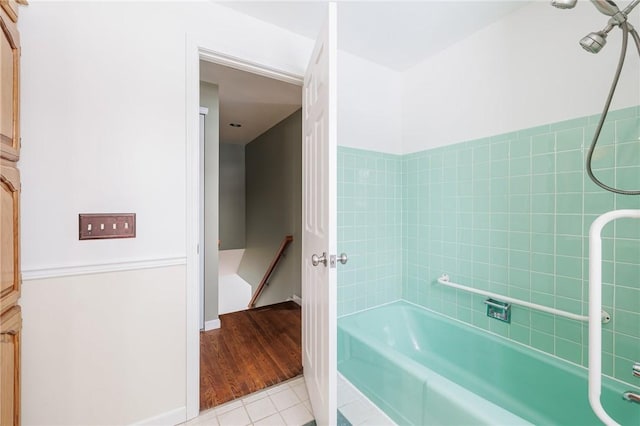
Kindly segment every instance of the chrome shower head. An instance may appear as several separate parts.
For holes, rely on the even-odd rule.
[[[570,9],[574,8],[577,2],[577,0],[551,0],[551,5],[557,8],[562,9]]]
[[[580,41],[580,45],[587,51],[594,54],[599,52],[606,44],[606,40],[607,34],[603,30],[598,32],[593,32],[584,37]]]
[[[621,12],[618,7],[613,1],[609,0],[591,0],[595,7],[602,13],[609,16],[613,16]]]

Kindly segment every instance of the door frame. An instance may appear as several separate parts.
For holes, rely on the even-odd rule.
[[[200,191],[199,176],[200,172],[199,125],[200,110],[199,91],[199,67],[200,59],[274,79],[302,86],[305,77],[296,73],[296,70],[277,69],[266,64],[254,62],[247,59],[229,55],[208,48],[199,43],[195,37],[187,34],[186,43],[185,73],[186,95],[186,115],[185,119],[186,129],[186,313],[186,351],[185,355],[186,373],[186,420],[198,417],[200,400],[200,317],[199,261],[205,250],[198,251],[200,232],[199,214],[200,208]]]

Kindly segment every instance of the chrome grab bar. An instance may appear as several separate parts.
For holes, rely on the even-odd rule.
[[[601,231],[606,224],[614,220],[622,218],[633,218],[640,219],[640,210],[615,210],[603,214],[594,220],[589,229],[589,316],[588,327],[589,331],[588,342],[588,388],[589,402],[593,411],[603,423],[608,426],[618,425],[618,423],[607,414],[600,400],[602,380],[602,327],[600,323],[602,304],[602,248]],[[640,396],[631,392],[627,392],[622,396],[629,401],[640,402]]]
[[[484,304],[497,308],[502,309],[507,309],[512,305],[509,303],[503,304],[495,303],[489,299],[484,301]]]
[[[483,290],[452,282],[448,274],[444,273],[437,279],[438,283],[442,285],[491,298],[500,300],[510,304],[524,307],[579,321],[587,322],[589,318],[586,316],[576,314],[518,299]],[[611,319],[610,315],[602,309],[601,314],[601,323],[608,323]]]
[[[640,379],[640,362],[636,362],[632,367],[632,375],[635,377],[639,377]]]
[[[632,392],[630,391],[628,391],[623,394],[623,398],[628,401],[638,403],[640,403],[640,395]]]

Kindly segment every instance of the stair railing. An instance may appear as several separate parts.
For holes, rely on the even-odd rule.
[[[282,241],[280,246],[275,256],[271,262],[256,291],[248,304],[248,308],[253,308],[262,291],[264,290],[264,287],[268,285],[269,279],[283,256],[285,251],[288,246],[293,240],[293,235],[286,235]]]

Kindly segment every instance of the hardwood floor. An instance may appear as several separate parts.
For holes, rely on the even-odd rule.
[[[302,374],[301,345],[301,313],[300,306],[293,302],[285,302],[277,304],[219,316],[222,328],[200,333],[200,409],[204,410],[239,397],[252,393],[296,376]]]

